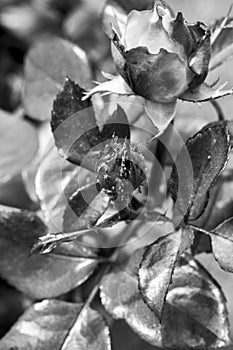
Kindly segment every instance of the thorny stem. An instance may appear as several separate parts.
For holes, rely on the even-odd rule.
[[[225,121],[225,118],[223,110],[220,105],[216,100],[212,99],[211,101],[210,99],[210,102],[215,109],[217,113],[219,121]]]

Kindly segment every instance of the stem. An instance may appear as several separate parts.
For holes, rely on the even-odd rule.
[[[231,241],[231,242],[233,241],[228,238],[223,236],[217,232],[215,231],[210,231],[197,227],[198,226],[188,224],[187,226],[194,230],[195,230],[201,233],[205,234],[209,236],[210,235],[214,235],[220,237],[220,238],[228,241],[228,242]]]
[[[213,45],[221,33],[223,29],[224,29],[230,16],[232,9],[233,5],[231,5],[226,16],[223,20],[219,27],[218,26],[212,35],[211,38],[211,46],[213,46]]]
[[[157,146],[155,152],[155,157],[157,160],[157,162],[155,161],[152,167],[149,183],[149,187],[150,191],[149,195],[152,197],[152,208],[149,209],[153,209],[156,207],[161,207],[164,201],[164,198],[165,194],[163,188],[161,190],[161,186],[163,185],[164,170],[167,165],[168,152],[166,146],[169,142],[172,135],[172,128],[168,127],[165,132],[158,141]],[[160,167],[158,167],[158,162],[160,165]],[[171,126],[173,123],[172,121]]]
[[[217,113],[219,121],[225,121],[225,118],[223,110],[220,105],[216,100],[212,99],[211,101],[210,99],[210,102],[215,109]]]
[[[84,260],[82,261],[90,260],[94,260],[98,262],[96,263],[105,263],[109,261],[107,258],[102,258],[98,256],[85,256],[87,257],[80,256],[66,255],[52,252],[48,255],[54,258],[61,259],[69,261],[77,261]]]

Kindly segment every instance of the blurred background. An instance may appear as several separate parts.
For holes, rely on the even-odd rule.
[[[94,75],[95,80],[103,80],[102,72],[117,73],[111,57],[109,40],[103,31],[100,16],[105,0],[0,0],[0,204],[25,209],[34,210],[38,209],[38,204],[30,189],[29,172],[25,171],[35,161],[38,147],[42,139],[46,137],[48,123],[42,123],[33,119],[24,112],[22,98],[24,91],[24,63],[28,50],[42,39],[52,35],[56,35],[68,39],[77,44],[87,53]],[[166,0],[175,11],[182,11],[188,22],[202,21],[207,24],[227,14],[233,0]],[[26,307],[30,305],[31,301],[13,288],[7,285],[4,281],[0,281],[0,337],[4,334]],[[186,127],[184,137],[189,136],[208,122],[216,119],[216,113],[212,105],[208,103],[197,105],[179,102],[176,122],[176,126],[181,129],[185,122]],[[199,258],[219,282],[227,298],[233,335],[233,276],[222,271],[211,256],[201,254]],[[139,339],[122,321],[114,322],[113,331],[113,343],[117,344],[114,349],[153,349]],[[220,83],[229,82],[228,87],[233,87],[233,61],[229,61],[209,75],[208,82],[213,82],[220,77]],[[233,96],[221,99],[220,104],[227,119],[233,119]],[[137,1],[130,0],[127,5]],[[143,0],[137,2],[143,6]]]

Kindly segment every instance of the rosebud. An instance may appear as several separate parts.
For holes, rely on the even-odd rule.
[[[103,189],[115,200],[122,202],[129,199],[134,190],[140,187],[145,180],[145,169],[144,158],[136,146],[131,144],[129,140],[120,140],[116,137],[106,144],[104,149],[99,156],[98,159],[96,171],[97,177],[97,182],[102,190]]]
[[[171,12],[162,1],[155,1],[154,9],[146,11],[131,11],[126,21],[116,16],[112,24],[112,52],[115,63],[120,74],[135,94],[139,95],[148,100],[159,103],[170,103],[181,97],[188,90],[193,91],[201,85],[207,76],[209,63],[211,55],[210,30],[203,23],[198,22],[196,25],[190,25],[185,21],[181,12],[174,18]]]

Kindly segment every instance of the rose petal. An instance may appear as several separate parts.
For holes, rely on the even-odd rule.
[[[211,37],[210,31],[207,31],[205,37],[202,42],[198,45],[197,49],[192,55],[189,60],[189,66],[191,69],[196,75],[190,85],[190,90],[195,90],[199,85],[203,83],[206,78],[208,73],[208,69],[211,56],[211,41],[210,37]]]
[[[184,93],[180,98],[182,100],[192,102],[201,102],[208,101],[212,99],[217,99],[228,95],[232,95],[233,93],[233,88],[226,90],[221,90],[224,88],[225,84],[217,89],[214,89],[207,85],[208,84],[203,83],[196,92],[192,92],[189,90]]]
[[[173,25],[172,38],[181,45],[184,49],[184,52],[188,58],[191,54],[192,53],[194,48],[196,48],[196,41],[193,37],[191,33],[187,24],[186,23],[182,13],[178,12],[176,19],[174,20]]]
[[[147,47],[149,52],[153,54],[157,54],[160,50],[160,47],[172,52],[177,49],[169,36],[172,28],[171,25],[172,20],[169,9],[160,4],[155,4],[155,8],[151,11],[133,11],[129,14],[125,36],[123,43],[126,50],[143,46]]]
[[[123,41],[124,47],[125,45],[126,50],[128,50],[132,48],[138,47],[140,39],[143,35],[148,29],[149,24],[154,14],[153,11],[149,10],[142,11],[132,10],[128,16],[126,30],[125,35]],[[157,20],[159,19],[159,18],[156,12]]]
[[[145,109],[148,116],[151,120],[154,125],[158,130],[158,133],[154,136],[156,137],[160,136],[166,129],[175,116],[177,101],[175,101],[171,103],[165,104],[157,103],[147,100],[145,100]]]
[[[192,36],[193,36],[193,40],[196,42],[196,46],[198,44],[199,40],[201,40],[205,37],[207,29],[207,27],[204,23],[200,22],[195,23],[197,24],[189,24],[188,27]]]
[[[190,81],[187,72],[185,63],[176,53],[170,53],[163,49],[161,49],[158,55],[153,55],[148,52],[147,48],[143,47],[139,47],[122,53],[126,61],[125,74],[127,81],[131,88],[136,94],[154,102],[163,103],[168,103],[172,102],[186,90]]]
[[[107,35],[111,38],[112,38],[113,32],[112,34],[112,29],[117,32],[119,37],[122,38],[124,34],[126,29],[127,19],[127,15],[121,7],[111,1],[107,1],[102,13],[102,19],[103,27]]]

